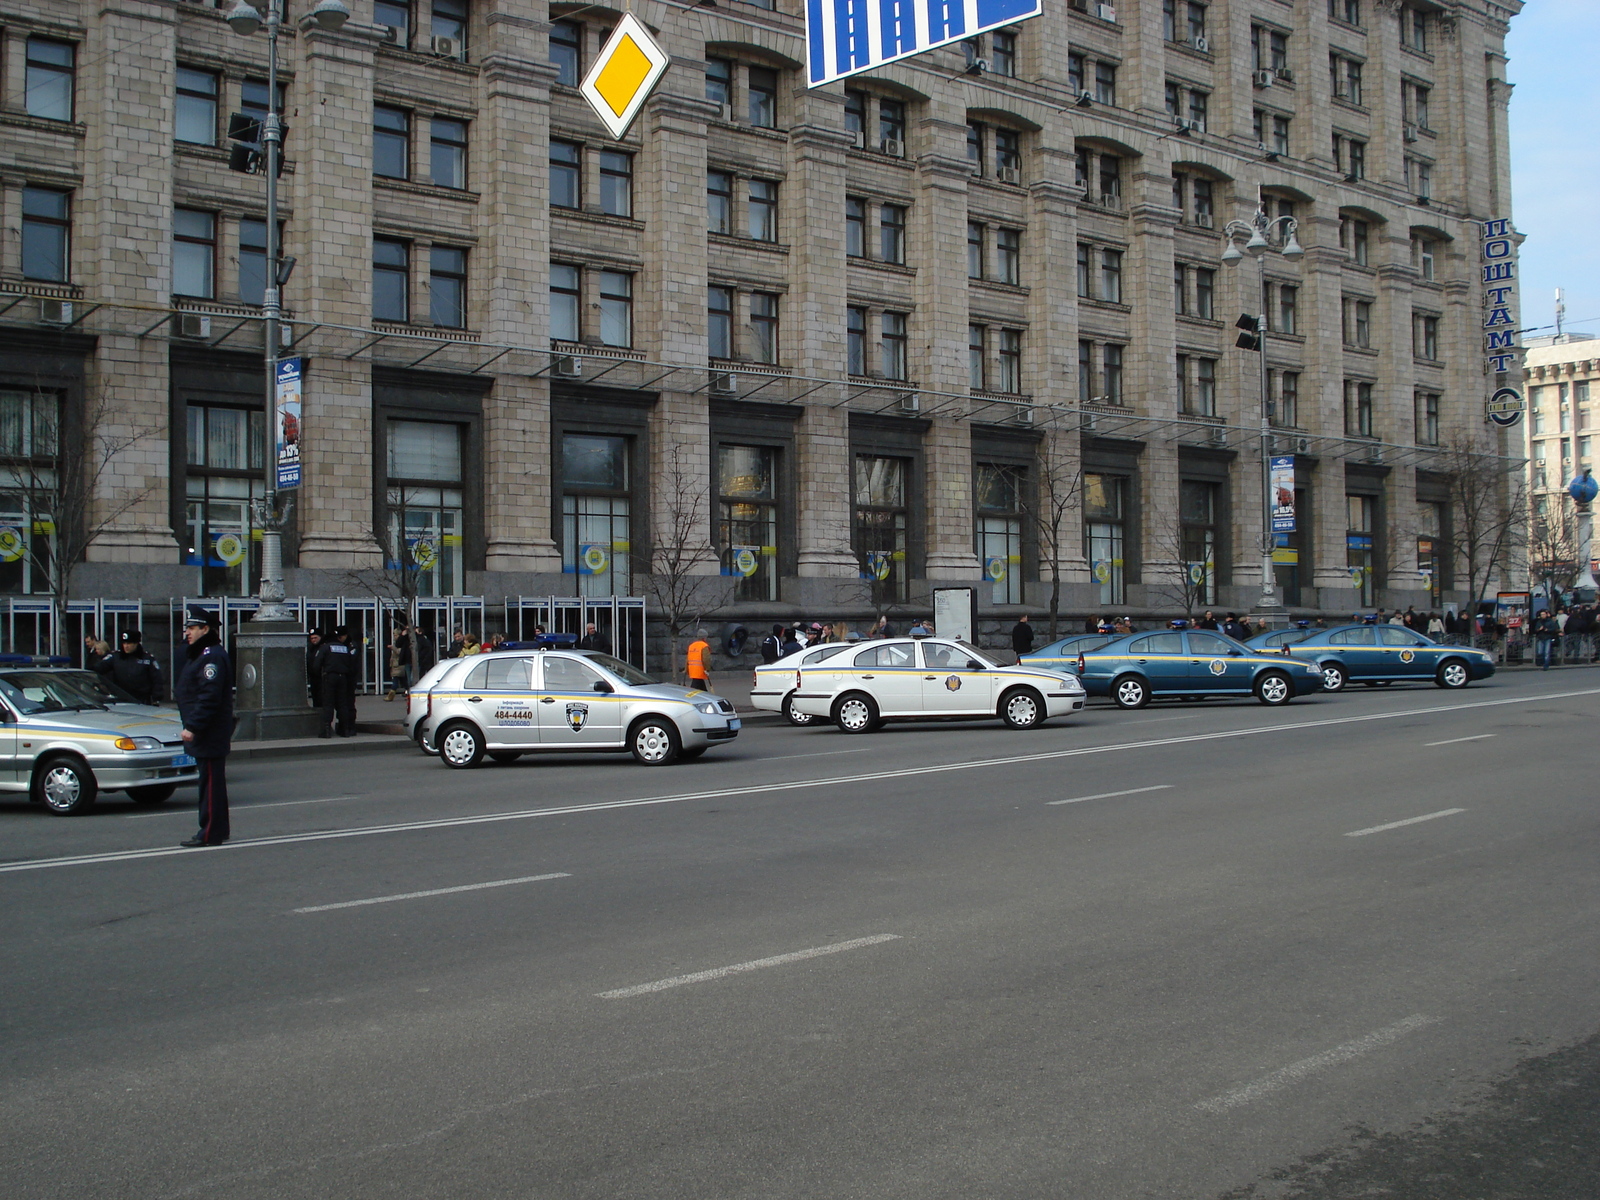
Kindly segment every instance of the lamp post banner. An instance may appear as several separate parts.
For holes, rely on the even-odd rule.
[[[1291,456],[1274,456],[1271,460],[1271,484],[1273,497],[1272,510],[1272,533],[1287,533],[1296,531],[1295,487],[1295,458]]]
[[[302,378],[303,358],[289,358],[277,362],[275,382],[276,482],[278,491],[298,488],[301,477],[302,393]]]

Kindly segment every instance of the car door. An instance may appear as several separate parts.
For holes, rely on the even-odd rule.
[[[1248,692],[1252,689],[1254,665],[1242,647],[1228,639],[1207,631],[1190,631],[1186,634],[1189,648],[1187,672],[1191,688],[1196,692]]]
[[[854,661],[853,681],[874,698],[882,716],[913,716],[922,714],[921,668],[917,661],[915,643],[909,641],[887,642],[858,653]]]
[[[20,784],[25,785],[31,777],[31,765],[26,769],[18,761],[18,716],[8,705],[0,703],[0,791]],[[5,686],[0,683],[0,690]]]
[[[614,685],[595,667],[579,657],[556,653],[540,655],[542,678],[537,707],[541,745],[547,747],[609,746],[619,744],[622,738],[621,716],[624,705],[615,693]]]
[[[924,713],[931,715],[979,714],[990,715],[996,710],[993,692],[993,676],[962,647],[948,642],[926,639],[920,645],[923,669],[920,675],[921,700]]]
[[[1378,647],[1375,626],[1355,626],[1333,631],[1329,636],[1327,649],[1344,668],[1348,678],[1355,680],[1371,679],[1383,675],[1383,653]]]
[[[484,657],[468,673],[462,685],[466,708],[483,730],[487,742],[491,747],[514,749],[530,748],[539,742],[539,734],[531,659],[526,657],[496,654]]]
[[[1386,625],[1377,629],[1385,658],[1384,668],[1391,677],[1401,679],[1432,678],[1443,650],[1434,643],[1403,627]]]
[[[1183,634],[1179,632],[1157,632],[1135,639],[1126,646],[1123,653],[1129,665],[1137,666],[1149,681],[1152,694],[1180,694],[1188,690],[1188,657]]]

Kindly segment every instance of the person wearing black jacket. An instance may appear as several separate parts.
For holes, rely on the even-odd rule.
[[[317,653],[317,671],[322,683],[323,707],[322,728],[318,737],[329,738],[336,732],[342,737],[353,737],[355,733],[355,688],[360,666],[357,654],[349,643],[349,627],[342,625],[334,628],[332,640],[324,643]]]
[[[1010,633],[1011,643],[1013,652],[1019,656],[1029,653],[1033,649],[1034,637],[1033,630],[1027,614],[1022,614]]]
[[[128,629],[121,633],[120,650],[104,657],[93,664],[93,670],[111,680],[140,703],[150,705],[159,704],[164,692],[160,666],[156,659],[141,646],[142,636],[138,629]]]
[[[608,654],[612,653],[609,640],[598,632],[597,627],[594,623],[588,623],[585,628],[585,634],[579,640],[577,644],[578,649]]]
[[[187,751],[197,760],[199,771],[199,829],[195,835],[179,844],[186,847],[217,846],[228,840],[230,831],[225,765],[234,725],[233,690],[234,683],[232,663],[218,636],[218,618],[196,603],[188,606],[184,630],[187,657],[175,681],[174,691],[183,725],[181,736]]]
[[[777,661],[783,654],[783,639],[785,631],[784,626],[780,624],[774,624],[770,635],[761,642],[760,651],[763,664],[770,664]]]
[[[1532,623],[1531,632],[1535,640],[1535,652],[1536,662],[1540,669],[1548,671],[1550,667],[1554,642],[1560,631],[1558,624],[1551,616],[1548,609],[1540,609],[1537,617]]]
[[[318,657],[320,650],[326,639],[321,628],[313,628],[308,633],[305,654],[305,665],[312,708],[320,709],[323,703],[321,678]]]

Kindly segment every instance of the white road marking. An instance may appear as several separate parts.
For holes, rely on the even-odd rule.
[[[717,799],[879,781],[955,771],[976,770],[1084,756],[1307,730],[1372,721],[1407,718],[1499,706],[1600,695],[1600,688],[1405,710],[1260,726],[1135,742],[1107,744],[1057,751],[890,770],[869,773],[782,782],[577,805],[522,810],[266,837],[234,841],[221,849],[242,850],[357,837],[486,824]],[[0,864],[0,873],[7,873],[180,856],[195,856],[195,850],[180,848],[147,849],[18,861]]]
[[[1492,738],[1496,737],[1496,734],[1490,733],[1488,734],[1476,735],[1426,743],[1424,745],[1428,747],[1439,746]]]
[[[635,986],[598,993],[597,998],[619,999],[661,991],[690,984],[720,979],[731,975],[824,956],[899,939],[901,935],[881,934],[774,956],[733,965],[669,978]]]
[[[811,757],[833,756],[860,753],[871,751],[875,747],[862,747],[852,749],[806,753],[789,755],[775,756],[768,758],[754,758],[739,760],[750,762],[768,762]]]
[[[303,907],[292,910],[295,914],[306,914],[380,904],[443,895],[474,891],[570,877],[570,873],[549,873],[540,875],[428,890],[314,906]]]
[[[1359,837],[1466,812],[1464,808],[1451,808],[1424,815],[1375,826],[1347,833],[1343,836],[1350,837]]]
[[[1288,1065],[1251,1083],[1195,1105],[1202,1112],[1219,1113],[1255,1101],[1319,1071],[1348,1061],[1390,1044],[1406,1034],[1436,1023],[1438,1018],[1414,1015],[1360,1038]]]
[[[1175,785],[1155,785],[1153,786],[1116,791],[1048,802],[1049,805],[1060,805],[1073,804],[1102,799],[1133,795],[1169,789]]]
[[[316,804],[362,798],[362,795],[342,795],[334,797],[293,801],[230,805],[230,812],[251,811],[258,809]],[[131,814],[125,815],[125,819],[146,819],[152,817],[185,816],[194,817],[192,808],[177,807],[158,812]]]

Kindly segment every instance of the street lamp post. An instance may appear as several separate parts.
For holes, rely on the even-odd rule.
[[[1262,481],[1261,594],[1259,609],[1266,611],[1279,609],[1273,561],[1275,538],[1272,528],[1274,501],[1271,476],[1272,438],[1270,423],[1270,388],[1267,352],[1268,317],[1263,300],[1263,311],[1255,318],[1253,328],[1254,347],[1260,354],[1260,446]],[[1298,221],[1289,215],[1270,220],[1259,206],[1251,221],[1230,220],[1222,229],[1225,245],[1221,260],[1232,267],[1247,255],[1258,262],[1258,294],[1264,293],[1264,265],[1261,260],[1271,244],[1267,235],[1281,225],[1284,233],[1283,257],[1297,261],[1304,253],[1296,238]],[[1248,315],[1239,322],[1242,327],[1249,323]],[[1240,346],[1248,346],[1247,337],[1241,337]],[[1246,239],[1241,251],[1239,238]]]
[[[1580,473],[1569,483],[1567,490],[1575,504],[1577,523],[1578,556],[1578,571],[1573,585],[1575,602],[1592,604],[1599,589],[1591,565],[1593,533],[1593,516],[1591,504],[1600,493],[1600,487],[1589,468],[1582,468]]]

